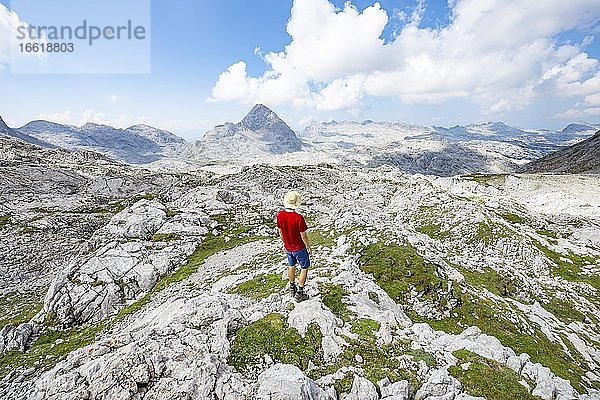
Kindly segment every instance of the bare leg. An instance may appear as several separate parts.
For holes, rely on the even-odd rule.
[[[301,269],[301,272],[299,277],[298,286],[303,287],[304,287],[307,279],[308,269]]]
[[[295,283],[296,267],[294,266],[289,266],[288,269],[288,276],[290,283]]]

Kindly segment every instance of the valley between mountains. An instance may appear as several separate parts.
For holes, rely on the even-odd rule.
[[[315,123],[298,135],[272,111],[259,104],[240,122],[218,126],[197,143],[188,143],[167,132],[141,126],[112,131],[96,126],[63,128],[38,122],[26,129],[0,126],[0,399],[288,399],[351,400],[596,399],[600,396],[600,178],[597,174],[598,126],[574,125],[560,132],[523,131],[499,123],[447,128],[366,121]],[[311,299],[297,304],[288,292],[285,254],[273,223],[285,192],[298,189],[305,198],[300,210],[307,220],[314,254],[307,287]]]

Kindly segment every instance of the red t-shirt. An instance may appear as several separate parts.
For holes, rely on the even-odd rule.
[[[305,248],[305,244],[302,240],[300,233],[307,231],[308,228],[304,219],[303,216],[295,212],[290,212],[283,210],[277,214],[277,225],[282,231],[284,246],[288,251],[293,252],[301,250]]]

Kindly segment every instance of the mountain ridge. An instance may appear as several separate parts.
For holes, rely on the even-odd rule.
[[[523,171],[531,173],[581,173],[600,174],[600,129],[594,136],[566,148],[545,156],[524,166]]]

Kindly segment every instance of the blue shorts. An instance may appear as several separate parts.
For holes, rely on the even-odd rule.
[[[298,251],[292,252],[285,250],[288,258],[288,262],[290,266],[294,266],[298,263],[302,269],[308,269],[310,266],[310,261],[308,252],[306,248]]]

